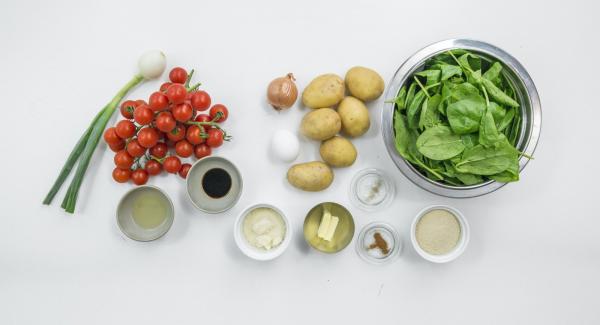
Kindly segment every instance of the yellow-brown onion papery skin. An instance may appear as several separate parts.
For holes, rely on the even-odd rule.
[[[267,97],[270,104],[277,110],[287,109],[293,105],[297,99],[298,95],[298,91],[294,81],[296,81],[292,73],[288,73],[286,76],[280,77],[275,79],[269,84],[267,92]]]

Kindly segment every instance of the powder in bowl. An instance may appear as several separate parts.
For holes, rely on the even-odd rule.
[[[415,235],[419,246],[426,252],[433,255],[443,255],[449,253],[458,245],[461,235],[461,226],[456,216],[448,210],[442,209],[434,209],[429,211],[420,218],[416,226]]]

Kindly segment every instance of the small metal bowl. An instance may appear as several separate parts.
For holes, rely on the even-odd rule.
[[[236,166],[230,161],[222,157],[214,156],[210,156],[201,159],[194,163],[188,173],[186,181],[186,185],[188,196],[195,207],[204,212],[214,214],[223,212],[229,209],[235,205],[241,196],[243,184],[242,177]],[[218,198],[212,198],[205,193],[202,184],[202,180],[206,172],[214,168],[220,168],[226,171],[231,176],[231,187],[225,196]]]
[[[304,220],[303,231],[305,240],[310,246],[319,251],[325,253],[336,253],[347,247],[351,242],[355,232],[355,226],[352,214],[343,206],[337,203],[331,202],[323,202],[313,207],[308,213]],[[317,233],[325,208],[329,209],[332,215],[339,217],[339,223],[332,240],[328,242],[318,237]]]
[[[171,200],[162,190],[154,186],[147,185],[134,188],[129,191],[123,196],[118,205],[116,213],[117,224],[122,232],[128,237],[134,240],[144,242],[156,240],[168,232],[172,225],[174,220],[174,207]],[[162,200],[166,208],[164,221],[154,227],[149,228],[145,228],[136,223],[133,216],[134,206],[137,200],[145,195],[150,195],[149,200]]]
[[[385,99],[394,99],[400,89],[414,73],[419,71],[428,59],[436,55],[451,49],[463,49],[472,51],[483,57],[501,62],[504,68],[503,73],[506,78],[515,85],[515,91],[521,106],[522,116],[522,121],[519,138],[516,147],[522,152],[529,156],[533,155],[540,135],[542,114],[539,96],[533,81],[523,66],[513,57],[503,50],[485,42],[463,39],[451,39],[432,44],[420,50],[402,64],[389,83]],[[411,181],[418,186],[432,193],[453,198],[466,198],[480,196],[494,191],[507,184],[494,181],[488,181],[480,184],[469,186],[450,186],[430,179],[423,175],[410,163],[400,156],[395,147],[395,134],[393,125],[394,109],[395,104],[386,102],[382,111],[382,132],[386,148],[391,158],[400,171]],[[519,162],[521,171],[525,168],[529,160],[523,156]]]

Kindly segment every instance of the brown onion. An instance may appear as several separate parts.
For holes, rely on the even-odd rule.
[[[287,109],[293,105],[297,99],[298,93],[297,87],[294,83],[295,79],[292,73],[288,73],[286,76],[280,77],[273,80],[268,86],[267,95],[269,103],[277,110]]]

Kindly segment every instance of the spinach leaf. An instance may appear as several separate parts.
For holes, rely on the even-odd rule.
[[[491,175],[490,174],[489,178],[499,182],[507,183],[510,182],[514,182],[519,180],[519,168],[520,168],[518,159],[516,156],[515,159],[512,159],[510,164],[508,168],[504,171],[497,174]]]
[[[474,97],[460,100],[449,105],[446,109],[446,111],[449,123],[453,131],[457,134],[465,134],[478,131],[481,119],[485,109],[485,103],[483,99]]]
[[[490,100],[489,104],[488,108],[489,108],[496,124],[497,126],[499,123],[499,121],[503,121],[502,120],[506,114],[506,109],[496,103]]]
[[[409,86],[406,96],[405,103],[405,107],[408,107],[414,98],[415,93],[416,89],[416,85],[417,84],[413,83]]]
[[[503,134],[498,132],[490,107],[488,106],[485,113],[482,118],[479,129],[479,143],[485,147],[490,147],[494,146],[498,143],[506,139]]]
[[[432,127],[426,130],[417,138],[416,145],[419,152],[428,158],[435,160],[445,160],[456,156],[463,152],[465,148],[459,135],[454,134],[450,128],[446,126],[439,125],[439,126]]]
[[[441,70],[424,70],[416,73],[414,74],[418,76],[425,77],[426,79],[426,86],[429,86],[434,84],[440,81]]]
[[[497,127],[498,131],[502,131],[507,128],[507,127],[512,121],[515,115],[516,108],[512,108],[508,110],[500,121],[501,122],[497,122]],[[496,119],[495,117],[495,121],[497,121]]]
[[[458,60],[462,68],[473,71],[476,71],[481,69],[481,58],[473,53],[467,52],[459,57]]]
[[[397,109],[394,114],[395,145],[396,149],[401,156],[405,159],[415,164],[415,161],[410,153],[409,149],[412,144],[412,140],[410,132],[406,124],[405,118]]]
[[[426,128],[429,128],[441,122],[440,120],[438,108],[441,100],[441,94],[436,94],[430,98],[426,98],[422,106],[421,111],[419,122],[419,128],[422,130]]]
[[[457,76],[461,76],[462,74],[462,69],[458,66],[444,63],[439,65],[439,68],[441,72],[441,81],[444,81],[449,79],[452,77]]]
[[[405,86],[402,86],[398,93],[398,95],[393,100],[393,101],[396,105],[397,109],[401,111],[405,109],[406,107],[406,96],[407,94]]]
[[[502,65],[498,62],[494,62],[490,68],[481,76],[491,81],[496,85],[500,85],[501,83],[500,74],[502,69]]]
[[[464,151],[461,161],[456,164],[456,171],[463,173],[469,173],[479,175],[490,175],[497,174],[504,171],[509,167],[511,162],[518,153],[511,145],[506,142],[502,142],[501,144],[495,147],[489,147],[487,148],[480,144]]]
[[[465,173],[459,173],[457,172],[455,177],[459,180],[465,185],[473,185],[478,184],[483,182],[483,178],[481,176],[473,174]]]
[[[409,128],[416,129],[418,126],[420,115],[418,114],[421,108],[421,106],[426,97],[426,96],[423,90],[419,90],[414,97],[414,98],[407,108],[407,120]]]
[[[471,134],[467,134],[461,135],[461,139],[466,148],[471,148],[479,144],[479,138],[478,134],[474,133],[469,133]]]
[[[484,86],[489,96],[500,104],[505,105],[512,107],[519,107],[519,104],[512,98],[506,94],[500,89],[491,81],[485,78],[481,78],[482,85]]]

